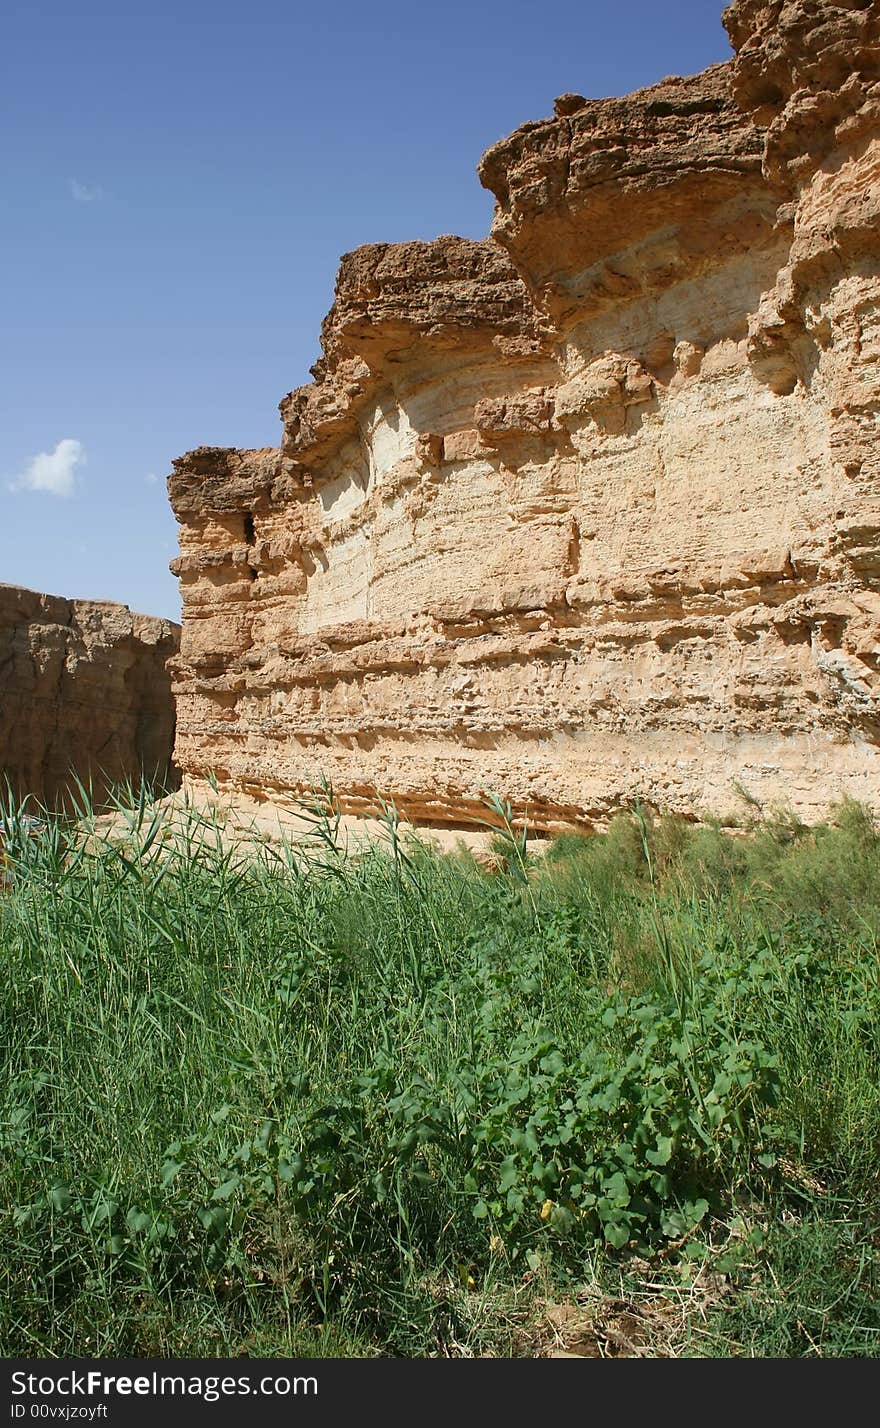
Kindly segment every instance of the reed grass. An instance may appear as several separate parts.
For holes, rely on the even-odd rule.
[[[535,860],[502,801],[486,810],[500,837],[499,871],[490,875],[465,852],[444,857],[406,835],[388,805],[385,840],[354,856],[342,849],[330,790],[304,806],[304,842],[265,846],[230,842],[216,819],[188,806],[172,827],[146,794],[121,796],[115,832],[101,832],[84,789],[72,813],[28,819],[9,799],[2,811],[5,886],[0,891],[0,1352],[9,1355],[433,1354],[530,1352],[521,1331],[523,1302],[578,1293],[578,1285],[669,1277],[678,1286],[708,1265],[720,1286],[718,1305],[682,1353],[868,1355],[879,1351],[880,1103],[880,841],[869,811],[847,802],[819,829],[774,812],[741,838],[634,810],[598,837],[559,839]]]

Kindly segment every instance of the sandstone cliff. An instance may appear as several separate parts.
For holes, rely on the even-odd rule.
[[[737,783],[761,801],[785,800],[813,818],[844,793],[873,801],[880,793],[880,508],[877,433],[880,391],[880,0],[739,0],[724,17],[737,57],[696,77],[669,80],[621,100],[562,95],[553,118],[525,125],[485,154],[478,173],[497,201],[490,238],[369,246],[343,258],[313,383],[284,397],[282,446],[261,452],[201,448],[176,462],[168,487],[180,528],[183,639],[175,669],[178,762],[189,779],[283,801],[326,773],[352,813],[390,796],[414,820],[460,825],[497,789],[538,827],[597,821],[634,796],[688,815],[728,809]]]
[[[142,774],[169,780],[174,732],[174,708],[166,662],[179,646],[179,628],[169,621],[132,614],[127,607],[109,602],[69,600],[0,584],[0,779],[9,780],[17,796],[32,794],[49,805],[63,799],[72,771],[84,782],[92,781],[98,800],[110,784],[127,778],[137,784]]]

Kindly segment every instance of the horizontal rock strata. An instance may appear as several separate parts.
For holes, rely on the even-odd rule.
[[[367,812],[389,797],[414,821],[457,826],[482,813],[485,793],[498,790],[539,829],[599,822],[633,797],[691,816],[728,810],[739,787],[762,802],[785,801],[812,819],[845,794],[874,801],[880,792],[880,510],[877,432],[880,385],[880,3],[742,0],[724,14],[737,57],[696,77],[669,80],[621,100],[562,95],[553,118],[525,125],[485,154],[478,172],[497,200],[490,238],[369,246],[344,256],[313,382],[283,398],[281,447],[260,452],[201,448],[176,462],[168,489],[179,524],[183,635],[175,672],[178,762],[194,785],[206,780],[283,804],[326,775],[349,812]]]
[[[173,784],[171,763],[174,735],[174,706],[166,663],[179,646],[179,627],[169,621],[133,614],[127,607],[109,602],[70,600],[0,584],[0,780],[9,782],[17,798],[29,794],[50,805],[65,801],[74,775],[92,788],[99,802],[109,786],[127,779],[137,785],[143,775]]]

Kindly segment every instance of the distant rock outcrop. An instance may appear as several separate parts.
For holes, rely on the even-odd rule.
[[[133,614],[126,606],[102,601],[69,600],[0,584],[0,779],[8,779],[18,797],[30,794],[50,805],[63,801],[72,773],[92,786],[99,801],[109,785],[127,779],[137,784],[144,773],[148,779],[173,780],[171,760],[174,736],[174,708],[166,662],[179,646],[179,627],[169,621]]]
[[[486,790],[500,790],[539,827],[601,820],[633,796],[687,815],[728,809],[737,783],[761,801],[786,800],[811,819],[844,793],[875,801],[880,791],[880,0],[740,0],[724,14],[737,58],[695,77],[671,79],[623,99],[560,98],[553,118],[525,125],[484,155],[479,176],[497,199],[491,238],[368,246],[344,257],[312,384],[284,398],[281,448],[256,452],[202,448],[177,461],[168,488],[181,529],[182,648],[175,668],[179,763],[188,778],[283,801],[325,772],[349,812],[367,812],[383,794],[415,820],[454,825],[472,816]]]

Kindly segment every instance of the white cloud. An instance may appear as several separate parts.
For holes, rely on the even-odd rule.
[[[85,185],[72,176],[69,181],[70,192],[74,200],[85,203],[102,200],[104,196],[104,189],[99,185]]]
[[[148,472],[145,476],[145,481],[149,484],[158,484],[160,477],[154,472]]]
[[[67,497],[73,494],[75,479],[74,473],[77,466],[84,464],[86,459],[85,448],[79,440],[72,438],[63,438],[52,451],[40,453],[32,459],[24,472],[13,484],[13,489],[32,491],[45,491],[58,496]]]

